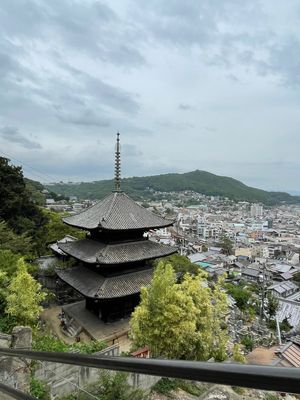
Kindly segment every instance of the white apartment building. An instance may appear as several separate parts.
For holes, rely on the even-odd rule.
[[[251,217],[261,217],[263,214],[263,206],[259,204],[252,204],[250,208],[250,211]]]

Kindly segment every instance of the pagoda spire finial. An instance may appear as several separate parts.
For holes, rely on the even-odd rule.
[[[118,131],[117,136],[117,138],[115,152],[115,179],[114,177],[115,183],[115,190],[116,192],[120,192],[121,190],[120,186],[121,180],[121,167],[120,148],[120,134]]]

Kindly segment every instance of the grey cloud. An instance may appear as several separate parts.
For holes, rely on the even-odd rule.
[[[267,62],[262,65],[261,68],[262,73],[266,73],[270,72],[279,75],[282,79],[283,83],[289,86],[295,86],[300,84],[300,40],[294,37],[290,37],[282,43],[277,43],[273,45],[270,49],[270,54]]]
[[[66,89],[68,98],[69,99],[76,99],[83,101],[83,99],[90,100],[96,105],[104,106],[120,112],[130,113],[134,114],[137,113],[140,107],[137,99],[138,95],[129,92],[119,87],[117,87],[105,82],[99,78],[92,76],[88,73],[78,69],[66,63],[59,57],[57,63],[63,71],[68,73],[71,80],[69,83],[64,82],[64,88],[59,95],[61,100],[63,95],[66,99]],[[75,75],[76,87],[72,82]],[[60,86],[56,86],[59,93],[60,91]]]
[[[15,143],[20,145],[25,148],[30,149],[42,149],[41,145],[37,142],[31,140],[19,132],[19,130],[15,127],[10,126],[6,126],[1,128],[0,129],[0,134],[3,139],[9,142]]]
[[[217,0],[207,0],[196,2],[183,2],[179,0],[171,0],[167,2],[160,0],[155,0],[145,3],[136,0],[137,14],[147,28],[148,34],[152,39],[154,44],[163,42],[181,49],[192,51],[197,47],[200,63],[221,68],[233,69],[238,65],[243,66],[244,70],[248,71],[252,68],[258,75],[277,75],[283,84],[290,85],[300,84],[299,70],[300,66],[300,30],[294,30],[292,35],[277,31],[276,23],[266,23],[270,17],[267,10],[267,4],[273,9],[277,7],[271,3],[265,4],[256,0],[252,2],[244,2],[236,0],[230,0],[221,2]],[[229,73],[227,78],[237,82],[238,77],[233,73]],[[300,13],[295,4],[288,4],[295,13]]]
[[[217,131],[217,129],[213,127],[209,126],[205,126],[204,129],[207,131],[212,133]]]
[[[135,145],[129,144],[123,144],[121,147],[121,151],[124,156],[125,154],[125,157],[139,157],[143,156],[143,152]]]
[[[120,88],[117,88],[91,76],[86,76],[85,83],[85,89],[87,90],[88,94],[93,96],[97,99],[101,100],[102,104],[104,104],[112,108],[116,108],[120,111],[124,111],[130,113],[136,113],[139,109],[139,105],[133,95]]]
[[[191,105],[183,103],[180,103],[178,107],[179,109],[184,111],[191,110],[193,107]]]
[[[228,76],[227,77],[230,81],[235,82],[239,82],[239,80],[236,75],[235,75],[231,73],[226,75]]]
[[[247,15],[248,21],[254,13],[256,15],[256,8],[261,9],[258,2],[254,0],[252,7],[247,3],[234,0],[229,0],[225,2],[210,0],[195,2],[183,2],[180,0],[171,0],[167,2],[160,0],[156,0],[145,3],[136,0],[136,4],[140,12],[139,16],[150,28],[151,34],[176,45],[185,46],[200,45],[198,46],[206,47],[216,43],[220,43],[224,37],[236,38],[241,36],[239,32],[232,34],[230,28],[233,23],[238,23],[241,16]],[[222,29],[226,26],[227,29]]]
[[[144,64],[144,59],[134,42],[139,42],[139,35],[135,33],[134,25],[120,20],[110,6],[100,2],[74,1],[66,0],[38,1],[34,0],[29,2],[25,1],[10,0],[1,2],[0,7],[0,32],[4,35],[13,38],[17,37],[27,42],[25,46],[32,46],[33,43],[47,41],[50,36],[54,46],[59,49],[60,45],[67,46],[97,59],[116,64],[120,63],[129,67]]]
[[[95,113],[92,109],[84,109],[79,112],[66,112],[59,107],[58,109],[56,106],[57,116],[59,120],[65,123],[70,123],[75,125],[88,126],[102,127],[106,127],[110,125],[110,121],[105,117],[101,118],[99,114]]]

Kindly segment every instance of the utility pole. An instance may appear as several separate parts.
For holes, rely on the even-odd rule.
[[[263,266],[262,275],[259,276],[261,284],[261,300],[260,315],[260,319],[262,323],[264,316],[264,311],[265,293],[265,263]]]

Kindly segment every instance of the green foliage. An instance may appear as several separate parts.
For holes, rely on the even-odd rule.
[[[6,272],[2,271],[0,271],[0,314],[3,316],[4,311],[6,307],[6,300],[8,293],[9,279]]]
[[[41,285],[28,273],[26,265],[23,259],[18,260],[18,269],[16,275],[12,278],[8,287],[7,298],[6,313],[17,320],[19,324],[34,326],[42,310],[40,303],[45,299],[45,295],[41,290]]]
[[[37,233],[41,227],[45,224],[46,220],[44,216],[40,210],[31,199],[24,180],[21,167],[11,166],[8,159],[0,156],[0,193],[1,217],[15,233],[20,234],[25,233],[33,238],[34,245],[37,237]]]
[[[236,362],[245,364],[246,363],[246,359],[244,355],[242,353],[239,344],[235,343],[233,347],[233,352],[232,359]]]
[[[229,239],[227,235],[224,234],[220,236],[220,240],[218,244],[218,246],[222,248],[225,254],[229,255],[232,254],[233,250],[233,242]]]
[[[140,389],[135,389],[130,386],[127,382],[128,374],[121,372],[113,373],[106,371],[102,371],[100,374],[100,378],[98,386],[97,394],[99,394],[101,400],[142,400],[145,396],[144,392]]]
[[[76,265],[77,265],[77,260],[73,258],[68,258],[70,259],[64,260],[58,259],[51,263],[48,267],[43,269],[43,274],[49,276],[55,276],[56,274],[56,269],[65,269],[70,268]]]
[[[151,286],[147,288],[142,288],[140,305],[135,309],[131,319],[131,333],[134,345],[138,347],[148,346],[153,357],[206,360],[212,357],[220,361],[226,358],[226,346],[228,339],[226,330],[221,325],[227,310],[226,294],[221,290],[222,282],[218,282],[213,289],[203,286],[203,275],[192,276],[186,273],[181,283],[176,283],[176,274],[170,264],[161,262],[155,270]]]
[[[152,390],[163,395],[169,395],[170,392],[177,389],[178,388],[178,384],[176,381],[176,379],[165,378],[161,378],[154,386],[153,384]]]
[[[298,272],[293,275],[293,280],[297,282],[299,285],[300,283],[300,272]]]
[[[102,350],[107,347],[107,343],[100,341],[92,341],[88,343],[75,343],[71,345],[66,344],[65,342],[60,339],[48,334],[37,334],[34,338],[32,346],[34,350],[38,351],[61,352],[69,352],[73,350],[77,350],[82,353],[91,354]]]
[[[20,255],[14,253],[10,250],[1,250],[0,248],[0,265],[1,271],[6,273],[8,278],[10,278],[16,273],[17,269],[17,265],[20,258]],[[37,268],[36,264],[31,263],[27,265],[27,269],[29,273],[33,274],[36,272]]]
[[[31,376],[30,383],[30,394],[40,400],[50,400],[49,390],[45,384],[37,379],[33,376]]]
[[[24,234],[17,234],[9,227],[5,221],[0,220],[0,250],[8,250],[14,253],[23,255],[31,253],[32,247],[31,238]]]
[[[92,341],[88,343],[81,343],[81,342],[73,344],[72,347],[80,351],[81,353],[90,354],[101,351],[102,350],[107,347],[107,344],[105,342],[99,341]]]
[[[272,393],[267,393],[265,397],[265,400],[278,400],[282,399],[282,396],[281,395],[277,395]]]
[[[26,178],[24,178],[26,188],[29,195],[31,201],[35,204],[39,206],[44,206],[45,204],[45,197],[42,192],[44,190],[44,186],[40,183]]]
[[[38,235],[37,246],[39,254],[43,254],[50,253],[48,246],[49,244],[61,239],[66,235],[70,235],[75,237],[79,239],[86,237],[86,232],[72,227],[67,225],[63,223],[62,218],[65,214],[55,212],[49,210],[43,209],[42,212],[46,221],[45,225],[39,230]]]
[[[243,344],[248,351],[252,351],[254,346],[254,343],[250,336],[246,336],[241,340],[241,344]]]
[[[180,379],[161,378],[152,388],[152,391],[159,393],[166,396],[169,396],[171,391],[178,389],[181,389],[190,394],[195,396],[199,396],[203,393],[203,389],[199,387],[193,382]]]
[[[238,285],[236,285],[228,283],[226,286],[227,292],[233,297],[236,302],[237,307],[244,311],[249,307],[249,301],[251,297],[252,296],[250,291]]]
[[[267,192],[262,190],[249,187],[240,182],[232,178],[219,176],[203,171],[196,170],[192,172],[180,174],[175,173],[144,177],[123,178],[121,184],[123,190],[136,199],[141,199],[146,196],[150,197],[149,188],[158,191],[168,192],[190,190],[207,195],[217,195],[227,197],[234,200],[244,200],[252,202],[260,202],[272,205],[284,201],[288,203],[295,203],[300,201],[300,197],[290,195],[286,193],[272,192]],[[47,187],[57,193],[61,193],[67,196],[75,195],[79,198],[83,199],[87,198],[96,199],[100,199],[104,197],[113,190],[114,184],[113,180],[104,180],[104,181],[81,183],[70,185],[60,183]]]
[[[78,239],[86,237],[86,232],[80,230],[63,223],[62,218],[64,214],[59,213],[48,210],[43,210],[44,213],[48,221],[45,227],[46,231],[45,243],[47,244],[52,243],[62,238],[67,235],[75,236]]]
[[[292,328],[292,327],[289,323],[287,318],[286,318],[280,323],[280,327],[281,331],[283,331],[287,332],[291,330]]]
[[[6,272],[0,271],[0,332],[9,333],[10,333],[12,329],[17,323],[16,319],[13,317],[4,313],[7,305],[8,288],[10,281],[10,280]]]
[[[246,391],[246,389],[242,387],[234,386],[231,388],[235,391],[234,392],[241,396],[245,395]]]
[[[11,276],[16,272],[17,268],[17,264],[19,259],[19,255],[15,254],[10,250],[0,250],[0,265],[1,271],[6,273],[9,276]]]
[[[71,349],[70,348],[67,344],[60,339],[57,338],[51,335],[38,335],[34,337],[32,345],[33,350],[39,351],[60,352],[67,352]]]
[[[87,393],[81,391],[75,394],[68,395],[58,399],[59,400],[90,400],[92,397],[88,393],[92,394],[94,396],[100,400],[141,400],[145,399],[145,395],[144,391],[140,389],[136,389],[130,386],[127,382],[128,374],[121,372],[113,373],[106,371],[102,371],[100,374],[99,380],[95,383],[85,388]]]
[[[282,322],[279,323],[281,333],[282,332],[289,332],[292,328],[292,327],[289,323],[286,317]],[[277,332],[277,327],[276,320],[269,320],[267,324],[268,328],[274,331],[275,332]]]
[[[268,292],[267,295],[267,310],[266,310],[269,316],[269,319],[275,316],[277,311],[279,307],[279,302],[278,298],[273,295],[272,293]]]
[[[186,273],[195,274],[199,273],[200,269],[197,265],[191,262],[188,257],[176,253],[166,257],[157,259],[153,261],[153,265],[156,267],[161,261],[166,262],[171,264],[175,272],[181,273],[182,274]]]
[[[13,328],[18,324],[18,321],[13,317],[12,316],[1,313],[0,322],[0,332],[11,334]]]

